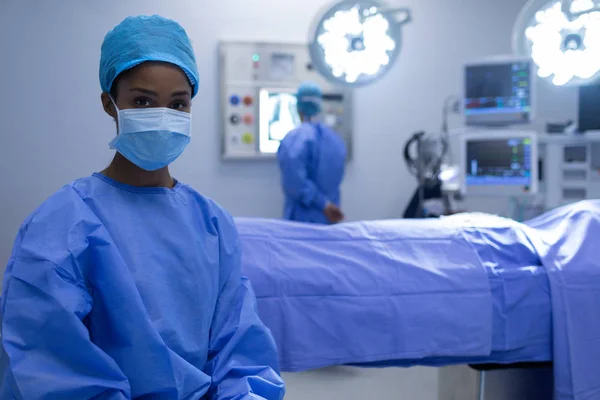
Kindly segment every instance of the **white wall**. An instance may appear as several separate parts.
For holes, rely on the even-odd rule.
[[[98,76],[99,49],[105,33],[128,15],[157,13],[176,19],[186,28],[194,43],[201,76],[200,94],[194,101],[194,141],[173,168],[176,176],[223,204],[236,216],[278,217],[283,206],[275,163],[224,164],[219,161],[216,46],[218,39],[267,39],[303,42],[314,14],[328,0],[180,0],[172,3],[162,0],[0,0],[0,169],[3,175],[0,197],[0,265],[8,258],[12,241],[20,223],[39,203],[65,183],[103,168],[111,158],[107,144],[114,134],[114,126],[101,108]],[[397,5],[410,6],[415,20],[405,27],[402,52],[397,64],[384,80],[357,92],[355,98],[355,155],[344,184],[344,209],[351,220],[400,217],[415,186],[414,180],[406,171],[401,154],[405,140],[416,130],[437,130],[440,125],[441,104],[447,94],[459,93],[463,63],[481,57],[510,52],[511,28],[524,0],[395,0]],[[551,89],[542,85],[540,119],[562,120],[575,117],[575,94],[573,90]],[[425,393],[409,395],[386,390],[383,379],[379,384],[387,394],[372,394],[374,398],[394,398],[427,399]],[[412,379],[406,379],[407,390],[416,385]],[[343,398],[354,398],[349,390]],[[339,387],[349,387],[342,379]]]

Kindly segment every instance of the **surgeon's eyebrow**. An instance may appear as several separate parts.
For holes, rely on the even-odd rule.
[[[143,93],[154,96],[158,96],[159,95],[155,92],[147,89],[139,88],[131,88],[130,91],[135,91]]]
[[[189,90],[185,90],[181,91],[177,91],[172,93],[172,97],[181,96],[191,96],[191,94]]]

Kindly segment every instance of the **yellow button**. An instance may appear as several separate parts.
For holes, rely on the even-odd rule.
[[[246,144],[252,144],[254,141],[254,135],[250,133],[245,133],[242,137],[242,141]]]

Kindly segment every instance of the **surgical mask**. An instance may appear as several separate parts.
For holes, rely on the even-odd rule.
[[[155,171],[168,165],[179,157],[191,140],[191,114],[167,108],[151,108],[119,110],[113,99],[118,115],[118,135],[109,143],[109,147],[117,151],[134,164],[147,171]]]

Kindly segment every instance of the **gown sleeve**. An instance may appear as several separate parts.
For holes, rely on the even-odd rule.
[[[281,142],[277,155],[281,172],[282,185],[285,193],[296,201],[308,208],[316,208],[323,211],[328,200],[325,195],[308,176],[309,163],[311,162],[311,146],[315,146],[313,142],[305,139],[305,132],[291,132],[289,137]],[[297,129],[308,129],[306,126]]]
[[[0,398],[35,400],[42,399],[125,399],[131,398],[129,382],[113,359],[92,343],[84,321],[92,306],[92,298],[82,276],[81,266],[91,261],[86,259],[89,231],[100,227],[93,220],[93,215],[77,195],[64,188],[44,204],[21,228],[8,263],[3,285],[2,308],[2,320],[3,374],[0,389]]]
[[[209,357],[206,373],[212,376],[213,383],[208,397],[213,400],[279,400],[284,398],[285,386],[280,376],[276,345],[269,330],[258,317],[255,295],[247,278],[241,276],[241,253],[238,233],[232,218],[223,212],[217,219],[220,248],[221,289],[218,299],[212,323],[210,336]]]

